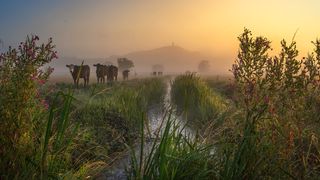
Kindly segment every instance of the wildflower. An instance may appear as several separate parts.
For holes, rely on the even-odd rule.
[[[58,57],[56,53],[58,53],[56,51],[52,53],[51,59],[58,59]]]
[[[49,104],[43,99],[41,101],[42,106],[46,109],[50,108],[49,107]]]
[[[45,84],[46,81],[43,79],[38,79],[38,83],[41,85]]]
[[[27,54],[28,56],[32,56],[33,52],[31,48],[27,50]]]

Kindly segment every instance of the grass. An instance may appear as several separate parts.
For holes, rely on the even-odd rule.
[[[161,133],[157,134],[157,139],[160,141],[155,141],[150,145],[146,144],[142,138],[141,141],[141,146],[139,156],[136,156],[137,153],[133,151],[132,156],[131,170],[128,175],[128,179],[201,179],[207,179],[214,176],[215,172],[214,165],[214,161],[213,146],[207,144],[199,137],[190,138],[192,137],[183,133],[184,129],[180,127],[180,124],[171,115],[172,112],[168,112],[166,117],[164,118],[163,129]],[[144,146],[150,146],[150,150],[145,150]],[[141,132],[141,137],[143,137],[144,132]]]
[[[228,106],[228,102],[218,93],[209,88],[207,84],[198,76],[194,74],[190,73],[190,74],[181,75],[177,77],[172,83],[171,96],[173,104],[174,104],[179,112],[184,114],[189,123],[190,123],[198,128],[202,126],[206,126],[207,123],[217,120],[223,113],[227,111]]]
[[[35,114],[32,126],[35,133],[34,142],[25,139],[21,144],[29,144],[32,142],[33,146],[30,153],[18,157],[23,164],[17,164],[20,168],[19,172],[14,173],[14,168],[9,171],[5,171],[5,167],[1,167],[4,171],[1,172],[1,179],[26,179],[33,178],[37,179],[82,178],[94,177],[106,168],[115,154],[124,150],[126,146],[132,144],[138,137],[139,126],[138,122],[142,121],[147,111],[152,105],[161,104],[165,89],[164,82],[160,79],[146,79],[117,83],[110,85],[92,85],[88,88],[76,89],[70,84],[47,85],[41,89],[40,94],[45,97],[49,104],[49,110],[39,111],[38,115]]]
[[[163,130],[150,145],[141,139],[141,147],[139,153],[132,152],[132,162],[128,176],[129,179],[305,179],[317,179],[319,176],[319,156],[319,146],[316,131],[306,128],[301,136],[296,136],[292,133],[288,132],[288,127],[276,122],[273,117],[268,115],[268,105],[261,106],[253,111],[248,112],[232,103],[227,105],[229,105],[228,109],[223,109],[219,117],[209,111],[205,111],[207,116],[214,116],[207,121],[199,121],[199,117],[203,117],[202,111],[197,111],[197,107],[206,108],[202,105],[207,105],[212,108],[217,106],[214,104],[199,102],[200,100],[205,101],[220,93],[213,89],[210,89],[204,81],[198,77],[192,74],[178,76],[173,82],[172,89],[172,98],[175,108],[180,108],[180,113],[185,108],[189,108],[196,118],[188,120],[193,120],[197,122],[207,122],[203,131],[203,126],[193,126],[194,130],[202,129],[202,131],[196,131],[192,138],[184,133],[184,129],[176,120],[176,115],[171,111],[167,112],[163,125]],[[211,80],[212,84],[216,84],[215,80]],[[220,121],[216,124],[214,121]],[[288,138],[287,133],[291,135]],[[149,147],[147,151],[145,146]],[[188,102],[192,102],[191,106]]]

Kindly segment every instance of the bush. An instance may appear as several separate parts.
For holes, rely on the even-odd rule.
[[[26,176],[26,168],[30,166],[34,163],[35,157],[34,157],[42,137],[42,133],[37,128],[43,129],[43,123],[42,118],[45,118],[45,113],[49,105],[45,102],[44,98],[39,95],[38,88],[46,82],[53,69],[49,68],[44,70],[43,66],[48,63],[53,59],[57,58],[56,51],[51,39],[45,44],[38,45],[38,36],[27,37],[26,41],[21,43],[17,49],[9,47],[8,52],[0,54],[0,110],[1,124],[0,139],[1,149],[0,153],[1,159],[1,165],[0,169],[1,173],[7,173],[0,176],[9,178]]]
[[[272,57],[268,56],[268,51],[271,50],[270,41],[263,37],[253,38],[250,31],[245,29],[244,33],[238,37],[240,44],[240,48],[236,62],[233,66],[232,71],[235,78],[237,93],[237,107],[243,110],[243,118],[240,126],[236,127],[242,129],[242,137],[240,143],[238,143],[234,152],[233,166],[229,167],[229,177],[246,178],[269,177],[274,177],[285,178],[289,177],[302,178],[313,178],[319,176],[320,155],[318,149],[319,145],[316,140],[318,135],[318,119],[314,115],[319,113],[317,106],[318,102],[317,98],[310,99],[310,97],[315,97],[319,96],[318,86],[320,71],[320,59],[319,57],[320,41],[318,40],[314,43],[316,56],[312,54],[302,60],[298,60],[298,52],[295,41],[288,44],[285,40],[281,41],[282,50],[278,56]],[[309,144],[309,148],[306,148],[306,144]],[[312,160],[311,157],[317,157]]]

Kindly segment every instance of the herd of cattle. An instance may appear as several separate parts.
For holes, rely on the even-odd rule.
[[[96,71],[97,81],[99,83],[105,83],[105,76],[107,76],[107,81],[111,82],[113,81],[117,81],[118,73],[118,67],[117,67],[113,65],[103,65],[99,63],[92,65],[96,67]],[[70,64],[65,66],[69,68],[69,69],[73,79],[74,80],[74,84],[78,87],[80,77],[84,79],[84,86],[87,86],[89,82],[90,73],[90,69],[89,65],[78,65]],[[123,79],[126,80],[127,80],[129,75],[130,70],[124,70],[122,71]]]

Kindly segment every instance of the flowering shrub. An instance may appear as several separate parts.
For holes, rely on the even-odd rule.
[[[240,153],[248,153],[247,159],[243,162],[249,169],[252,164],[252,168],[259,169],[254,162],[265,161],[259,165],[264,166],[269,163],[276,163],[277,170],[282,169],[281,173],[288,173],[293,176],[300,178],[307,177],[314,177],[316,173],[319,175],[320,156],[319,151],[316,150],[319,146],[314,139],[319,135],[319,128],[318,119],[320,111],[318,107],[319,103],[320,57],[320,39],[313,43],[315,47],[314,53],[309,54],[307,58],[298,59],[298,52],[295,41],[288,43],[284,40],[281,41],[281,51],[279,55],[274,57],[269,56],[268,53],[271,49],[270,42],[266,37],[259,37],[253,38],[251,32],[245,29],[243,34],[239,36],[240,46],[238,57],[232,67],[232,72],[234,76],[237,89],[237,105],[244,110],[245,118],[243,133],[243,141],[239,146],[243,149],[250,149],[250,151]],[[310,163],[311,154],[318,158]],[[271,174],[280,171],[270,170]],[[265,148],[272,143],[272,148]],[[305,143],[309,144],[309,148],[306,148]],[[248,169],[253,175],[254,171]],[[314,151],[309,150],[313,147]]]
[[[42,126],[37,121],[42,114],[43,110],[47,109],[48,105],[38,92],[38,88],[46,82],[53,70],[52,68],[44,68],[44,66],[52,60],[58,58],[51,37],[47,43],[39,45],[39,36],[32,36],[27,38],[25,42],[21,42],[17,49],[10,47],[8,51],[0,55],[0,111],[1,123],[0,140],[1,148],[0,152],[1,160],[1,172],[7,172],[7,174],[13,174],[19,171],[25,164],[26,159],[33,151],[33,144],[38,141],[36,134]],[[14,174],[18,177],[19,177],[19,174]]]

